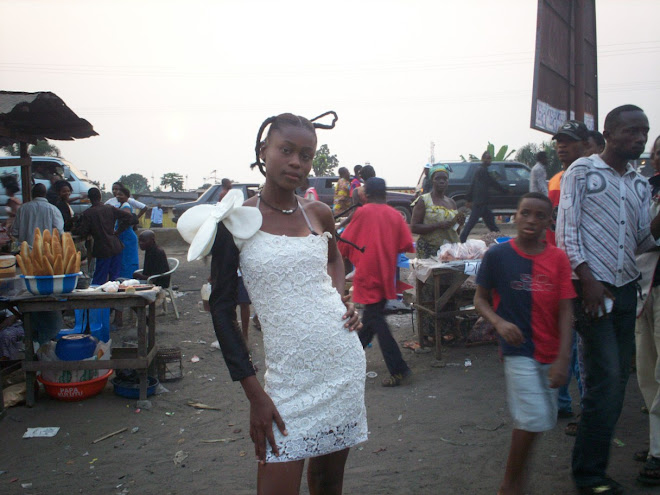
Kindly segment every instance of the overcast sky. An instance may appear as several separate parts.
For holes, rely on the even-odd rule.
[[[123,174],[137,172],[156,180],[165,172],[177,172],[187,177],[186,188],[199,187],[217,169],[217,176],[245,182],[261,182],[260,172],[250,170],[257,130],[265,118],[285,111],[311,118],[329,109],[339,114],[336,130],[318,132],[319,145],[326,143],[344,167],[368,161],[391,186],[414,185],[435,141],[436,160],[459,160],[459,154],[480,153],[491,142],[516,148],[526,143],[547,140],[550,136],[529,128],[537,9],[535,0],[336,1],[146,1],[0,0],[0,89],[18,91],[54,91],[81,117],[90,121],[100,136],[73,142],[55,142],[67,159],[107,186]],[[600,129],[606,113],[619,104],[632,103],[645,109],[652,126],[648,146],[660,131],[660,38],[657,27],[660,9],[658,0],[597,0]]]

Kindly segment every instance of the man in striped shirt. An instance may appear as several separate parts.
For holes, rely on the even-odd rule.
[[[604,132],[606,147],[602,154],[577,159],[563,175],[556,231],[558,246],[564,250],[578,279],[575,283],[578,294],[575,314],[577,330],[583,339],[587,386],[573,454],[572,467],[574,480],[581,494],[623,494],[622,486],[606,476],[612,435],[621,411],[634,348],[634,338],[637,280],[639,276],[634,254],[650,250],[655,244],[650,228],[651,221],[649,213],[650,191],[648,182],[627,162],[638,158],[644,150],[649,130],[648,119],[641,109],[632,105],[624,105],[611,111],[605,119]]]

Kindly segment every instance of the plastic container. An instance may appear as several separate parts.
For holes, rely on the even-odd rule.
[[[204,311],[209,312],[210,308],[209,301],[212,290],[212,287],[210,283],[207,283],[202,286],[201,293],[202,300],[203,306]]]
[[[97,339],[88,334],[72,334],[68,335],[65,335],[57,341],[55,352],[58,358],[63,361],[78,361],[90,358],[94,355],[98,341]]]
[[[37,380],[44,385],[45,390],[48,395],[56,399],[66,401],[79,401],[99,394],[105,387],[110,376],[114,370],[110,370],[104,375],[85,382],[65,383],[56,383],[43,380],[41,376],[37,376]]]
[[[28,291],[34,295],[45,295],[69,293],[75,289],[78,278],[83,272],[80,272],[73,274],[46,276],[29,276],[21,275],[25,282]]]
[[[139,399],[140,385],[137,383],[129,383],[120,381],[116,377],[111,380],[111,382],[114,388],[114,393],[119,396],[131,399]],[[157,378],[149,376],[148,378],[147,397],[148,397],[154,394],[159,382]]]
[[[16,276],[16,260],[15,256],[11,255],[0,255],[0,278],[10,278]]]
[[[85,333],[88,327],[91,335],[100,341],[104,342],[108,342],[110,338],[110,308],[75,310],[75,316],[76,320],[74,328],[69,328],[61,329],[55,340],[57,340],[66,335]]]

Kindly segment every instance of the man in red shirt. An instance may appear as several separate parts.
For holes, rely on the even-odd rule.
[[[402,357],[401,352],[389,329],[385,318],[384,307],[387,300],[396,299],[395,282],[396,261],[399,253],[414,252],[412,236],[408,226],[398,212],[385,203],[386,191],[385,180],[374,177],[367,180],[365,188],[368,203],[356,210],[350,223],[342,235],[342,238],[358,246],[364,246],[364,253],[347,243],[339,243],[340,252],[356,266],[356,270],[353,283],[353,301],[364,305],[363,329],[358,333],[362,344],[365,348],[376,334],[387,367],[391,376],[382,382],[383,386],[391,387],[400,385],[411,375],[411,371]]]

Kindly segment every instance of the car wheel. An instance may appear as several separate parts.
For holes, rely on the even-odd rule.
[[[410,223],[411,216],[411,212],[410,209],[404,206],[394,206],[394,209],[398,211],[401,215],[406,223]]]

